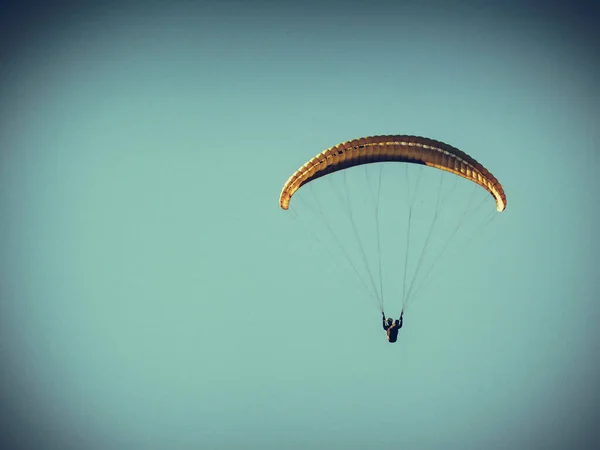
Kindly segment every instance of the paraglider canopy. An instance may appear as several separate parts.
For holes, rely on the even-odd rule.
[[[305,184],[325,175],[354,166],[371,163],[387,161],[392,161],[421,164],[437,168],[457,175],[470,180],[487,190],[495,199],[498,211],[504,211],[507,201],[503,188],[496,178],[483,166],[467,154],[447,144],[427,138],[407,135],[391,135],[389,136],[372,136],[345,142],[329,148],[314,157],[297,170],[288,180],[283,187],[279,200],[281,208],[287,211],[291,198],[298,189]]]

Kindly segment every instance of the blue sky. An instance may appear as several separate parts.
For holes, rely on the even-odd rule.
[[[3,442],[18,443],[24,448],[159,449],[371,448],[383,445],[417,449],[596,448],[600,437],[593,422],[599,415],[598,355],[599,285],[596,193],[600,143],[597,54],[570,21],[549,12],[535,15],[529,8],[387,6],[277,6],[264,2],[252,8],[233,3],[173,3],[168,7],[150,3],[58,15],[14,48],[2,73],[0,118],[2,235],[0,324]],[[407,314],[397,345],[386,343],[378,312],[351,277],[277,202],[281,187],[290,174],[313,155],[342,141],[375,134],[416,134],[447,142],[478,158],[504,184],[509,206],[440,273]],[[425,197],[438,186],[420,188]]]

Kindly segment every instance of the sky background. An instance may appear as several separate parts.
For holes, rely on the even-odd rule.
[[[595,11],[582,4],[536,3],[399,3],[147,2],[71,4],[2,4],[0,58],[0,275],[0,448],[5,449],[364,449],[384,446],[417,449],[533,449],[596,448],[600,447],[599,304],[597,169],[600,162],[600,66]],[[375,134],[416,134],[447,142],[478,158],[504,184],[509,206],[444,271],[408,312],[397,344],[386,343],[379,312],[338,265],[277,202],[282,186],[294,170],[323,149],[347,140]]]

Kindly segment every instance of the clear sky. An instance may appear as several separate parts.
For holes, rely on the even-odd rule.
[[[599,360],[598,181],[600,126],[598,51],[584,17],[574,9],[536,10],[533,5],[496,7],[461,3],[423,7],[376,4],[198,3],[184,2],[131,4],[47,10],[48,18],[15,12],[14,40],[2,46],[5,63],[0,70],[0,221],[1,448],[88,449],[365,449],[378,447],[420,449],[599,448]],[[300,165],[325,148],[350,139],[377,134],[416,134],[447,142],[478,158],[504,184],[509,206],[441,272],[405,316],[398,344],[387,344],[378,313],[351,276],[277,202],[283,183]]]

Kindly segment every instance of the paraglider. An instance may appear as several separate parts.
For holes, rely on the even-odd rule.
[[[383,330],[386,331],[388,342],[393,343],[397,341],[398,331],[402,328],[403,322],[403,310],[401,313],[400,318],[394,321],[390,316],[386,321],[384,312],[382,310],[383,326]]]
[[[279,204],[283,210],[288,210],[293,196],[304,186],[323,177],[341,172],[346,186],[346,170],[358,166],[372,166],[378,163],[401,163],[405,166],[431,167],[472,182],[489,193],[495,201],[496,211],[501,212],[506,209],[507,199],[502,185],[486,168],[475,159],[458,149],[442,142],[427,138],[409,135],[381,135],[361,138],[339,144],[323,151],[308,161],[292,174],[285,183],[280,193]],[[383,300],[383,283],[381,253],[379,209],[379,188],[381,190],[382,166],[379,173],[379,184],[377,195],[373,197],[376,228],[376,248],[379,260],[379,290],[376,285],[376,278],[369,267],[367,253],[362,245],[361,236],[356,227],[354,217],[359,216],[362,221],[363,215],[353,215],[348,200],[349,195],[337,197],[349,213],[345,223],[350,223],[360,250],[359,254],[367,270],[366,274],[361,274],[357,264],[351,261],[347,249],[338,241],[339,227],[326,223],[329,233],[362,283],[378,301],[383,318],[383,326],[389,342],[396,342],[408,301],[415,297],[420,288],[413,289],[415,280],[429,249],[430,238],[441,206],[449,203],[442,200],[442,178],[440,183],[436,208],[428,234],[411,283],[408,288],[406,283],[412,217],[414,198],[410,202],[406,240],[404,274],[402,300],[402,312],[399,319],[395,321],[385,319]],[[323,218],[323,201],[316,195],[317,216]],[[433,267],[438,263],[439,255],[423,279],[427,280]],[[403,201],[400,196],[392,200],[395,208]],[[464,221],[465,213],[461,215],[457,231]],[[446,249],[447,245],[443,245],[441,255]],[[360,192],[370,191],[370,186]],[[448,239],[454,237],[456,229]],[[408,197],[412,197],[409,188]]]

